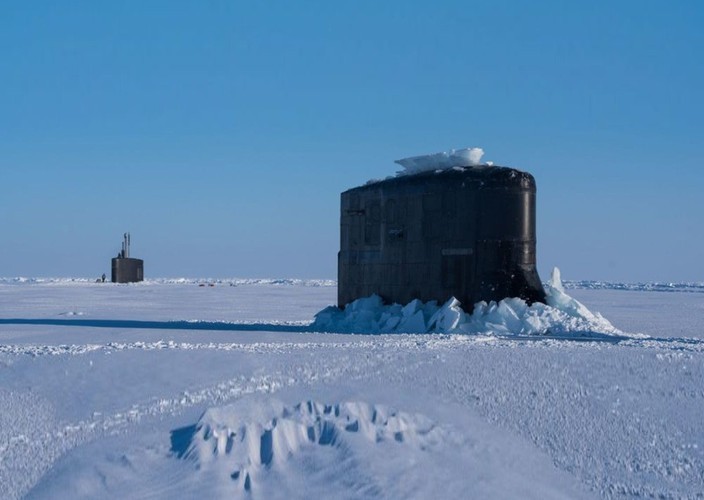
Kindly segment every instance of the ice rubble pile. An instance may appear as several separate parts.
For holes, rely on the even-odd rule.
[[[368,446],[374,446],[387,442],[425,448],[438,444],[446,432],[424,415],[400,412],[382,405],[374,405],[364,402],[342,402],[331,405],[309,400],[289,407],[275,398],[247,398],[233,404],[206,409],[196,425],[172,431],[172,443],[187,438],[184,449],[174,449],[178,457],[198,463],[199,468],[217,467],[223,469],[244,491],[250,491],[266,470],[281,467],[300,452],[319,446],[331,447],[344,450],[349,448],[348,441],[359,438]],[[190,436],[178,436],[185,431]]]
[[[442,152],[419,156],[409,157],[395,161],[405,169],[396,173],[399,175],[410,175],[427,171],[442,170],[457,167],[478,166],[484,153],[483,149],[476,147],[473,148],[453,149],[447,152]]]
[[[453,297],[440,307],[435,301],[424,303],[417,299],[404,306],[398,304],[384,305],[380,297],[375,295],[352,302],[342,310],[332,305],[317,314],[311,328],[316,331],[355,333],[433,333],[519,335],[546,335],[580,337],[591,337],[623,334],[598,313],[592,313],[582,304],[565,293],[561,282],[559,269],[554,268],[550,281],[546,286],[547,304],[535,303],[529,306],[521,298],[508,298],[497,302],[478,302],[471,314],[464,312],[459,301]]]

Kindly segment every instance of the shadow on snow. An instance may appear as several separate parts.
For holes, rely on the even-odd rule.
[[[255,332],[323,333],[375,335],[382,335],[382,332],[327,331],[314,327],[313,324],[299,325],[268,323],[240,323],[197,321],[153,321],[97,319],[60,319],[0,318],[0,325],[74,326],[79,327],[130,329],[189,330],[214,331]],[[492,337],[498,340],[527,341],[551,341],[602,342],[614,344],[625,342],[626,344],[641,345],[645,343],[670,344],[667,348],[677,350],[704,350],[704,340],[693,338],[661,337],[634,337],[623,335],[604,334],[595,332],[572,332],[568,335],[546,333],[542,335],[498,334],[492,335],[487,332],[479,337]],[[404,335],[401,333],[391,333],[387,335]],[[466,334],[470,339],[473,335]]]
[[[128,320],[92,319],[35,319],[12,318],[8,319],[0,319],[0,325],[28,325],[51,326],[66,326],[104,328],[138,329],[187,330],[232,331],[302,332],[308,332],[312,331],[308,325],[295,325],[260,323],[238,323],[195,321],[150,321]]]

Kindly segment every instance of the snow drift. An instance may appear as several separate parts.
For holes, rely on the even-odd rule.
[[[382,446],[384,442],[402,445],[406,453],[431,447],[442,439],[443,431],[429,419],[421,415],[399,412],[382,405],[374,405],[363,402],[343,402],[335,404],[325,404],[308,400],[293,406],[286,406],[277,399],[254,398],[222,407],[214,407],[205,411],[195,426],[172,431],[172,450],[181,458],[194,462],[199,469],[212,468],[227,474],[239,491],[250,491],[258,486],[269,471],[280,471],[286,467],[287,463],[321,447],[327,447],[338,461],[344,461],[352,446],[350,441],[355,441],[357,446],[367,447]]]
[[[451,298],[441,307],[434,301],[424,303],[417,299],[404,306],[398,304],[384,305],[381,298],[376,295],[356,300],[342,310],[332,305],[317,314],[311,328],[317,331],[355,333],[439,333],[517,335],[544,335],[582,337],[598,337],[606,335],[624,335],[599,313],[592,313],[582,304],[565,293],[561,281],[559,269],[555,268],[549,282],[546,286],[547,304],[535,303],[530,306],[521,298],[507,298],[497,302],[480,302],[475,304],[472,314],[465,313],[457,299]]]

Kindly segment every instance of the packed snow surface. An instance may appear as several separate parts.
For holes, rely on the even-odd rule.
[[[85,279],[0,281],[0,498],[433,498],[628,498],[635,497],[698,498],[704,490],[704,299],[690,287],[663,291],[656,288],[572,287],[567,295],[555,275],[548,287],[551,303],[535,313],[515,302],[488,304],[481,317],[473,318],[451,303],[436,307],[436,322],[446,333],[412,334],[397,328],[393,334],[363,335],[314,332],[311,319],[336,297],[336,287],[288,280],[257,281],[230,286],[227,280],[160,280],[132,285],[99,284]],[[530,330],[530,317],[537,318],[541,328]],[[482,326],[462,332],[460,324]]]
[[[471,148],[455,149],[449,151],[405,158],[394,162],[400,165],[405,169],[397,173],[400,175],[410,175],[426,171],[442,170],[457,167],[477,166],[481,164],[481,159],[484,153],[483,149],[476,147]]]

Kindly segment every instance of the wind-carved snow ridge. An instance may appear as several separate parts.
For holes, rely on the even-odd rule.
[[[476,166],[481,164],[481,159],[484,153],[483,149],[476,147],[471,148],[453,149],[447,152],[441,152],[432,154],[410,157],[394,161],[405,169],[396,173],[398,175],[410,175],[426,171],[443,170],[455,167],[461,167]],[[488,161],[487,164],[492,164]]]
[[[559,269],[554,268],[550,281],[546,286],[546,304],[536,303],[529,305],[521,298],[507,298],[497,302],[477,302],[471,315],[466,313],[457,299],[451,298],[440,308],[435,301],[424,303],[417,299],[404,306],[398,304],[384,305],[381,298],[376,295],[356,300],[342,310],[332,305],[317,314],[311,328],[317,331],[355,333],[435,333],[534,336],[549,336],[595,338],[607,336],[626,336],[598,313],[593,313],[565,292],[561,282]]]
[[[255,285],[260,285],[264,286],[273,285],[311,287],[337,287],[337,280],[327,279],[260,278],[149,278],[142,282],[129,284],[115,284],[115,286],[185,285],[194,285],[207,284],[236,286]],[[612,290],[687,293],[704,293],[704,282],[680,282],[676,281],[668,282],[616,282],[585,280],[566,280],[562,282],[566,289]],[[75,277],[0,277],[0,285],[67,285],[74,284],[80,286],[111,286],[111,283],[96,283],[95,278]],[[379,182],[378,179],[369,182]],[[490,165],[491,161],[485,164]]]
[[[653,292],[684,293],[704,293],[704,282],[641,282],[637,283],[609,282],[586,280],[574,281],[566,280],[564,283],[565,288],[570,289],[613,290],[644,292],[642,291]]]
[[[141,282],[126,284],[97,283],[95,278],[75,277],[0,277],[0,285],[65,285],[69,284],[99,286],[139,286],[162,285],[183,285],[190,284],[199,285],[203,284],[236,286],[255,285],[271,285],[317,287],[332,287],[337,286],[337,281],[330,279],[307,279],[285,278],[167,278],[148,278]]]
[[[269,471],[282,472],[289,462],[298,458],[305,462],[304,456],[323,447],[330,449],[332,455],[326,461],[332,465],[355,460],[348,456],[369,447],[382,447],[393,444],[404,449],[394,448],[393,453],[432,448],[443,441],[446,432],[425,416],[399,412],[382,405],[374,405],[363,402],[343,402],[334,404],[306,401],[289,407],[274,398],[251,398],[230,405],[210,408],[204,412],[196,425],[171,431],[172,451],[180,458],[193,461],[200,470],[212,469],[229,476],[240,491],[253,491]]]

